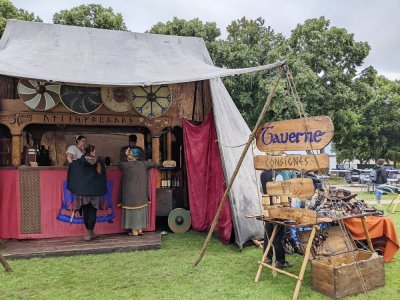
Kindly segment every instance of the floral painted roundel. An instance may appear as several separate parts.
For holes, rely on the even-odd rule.
[[[132,88],[131,99],[133,107],[139,114],[149,118],[155,118],[161,116],[166,113],[170,106],[172,101],[172,97],[167,85],[157,85],[155,86],[140,87],[138,86]]]

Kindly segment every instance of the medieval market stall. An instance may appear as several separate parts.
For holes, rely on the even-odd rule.
[[[0,239],[37,239],[83,235],[82,218],[72,207],[74,197],[66,187],[67,169],[66,148],[74,142],[74,135],[84,135],[89,143],[95,145],[98,154],[107,166],[107,207],[97,213],[96,233],[100,234],[121,233],[121,210],[116,207],[122,173],[117,166],[121,147],[127,145],[129,134],[137,135],[137,145],[144,149],[145,158],[161,165],[150,173],[150,203],[148,232],[156,229],[156,216],[168,216],[175,207],[189,210],[193,229],[203,231],[209,229],[219,196],[223,193],[225,179],[233,173],[236,149],[224,148],[214,142],[218,138],[222,144],[240,140],[249,135],[249,130],[222,83],[220,77],[281,67],[283,62],[246,69],[222,69],[213,65],[202,39],[196,38],[133,33],[10,20],[0,42],[0,181]],[[220,239],[226,243],[230,241],[232,232],[236,243],[241,247],[248,240],[262,233],[262,229],[258,222],[246,219],[243,212],[251,210],[258,206],[257,194],[258,180],[251,174],[252,162],[250,154],[246,159],[246,167],[239,173],[244,182],[233,189],[217,229]]]

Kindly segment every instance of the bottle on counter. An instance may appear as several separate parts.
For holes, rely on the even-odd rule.
[[[162,172],[161,179],[161,188],[164,189],[165,187],[165,174],[166,173]]]

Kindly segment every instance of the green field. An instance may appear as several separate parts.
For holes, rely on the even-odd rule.
[[[273,278],[268,270],[264,269],[259,283],[254,282],[258,262],[263,252],[254,246],[245,246],[242,252],[233,244],[224,247],[217,239],[212,239],[203,259],[197,267],[193,267],[192,263],[198,255],[206,235],[191,231],[184,234],[176,234],[170,233],[162,237],[162,250],[77,256],[56,258],[21,260],[10,260],[11,265],[14,269],[14,273],[6,273],[0,270],[0,299],[22,299],[26,298],[45,299],[230,299],[255,299],[259,298],[280,299],[290,299],[295,285],[295,280],[283,275]],[[399,252],[393,262],[385,264],[386,274],[386,286],[369,293],[370,299],[400,299],[399,277],[400,273]],[[300,299],[326,299],[323,295],[311,290],[310,266],[308,266],[304,283],[300,292]],[[298,273],[302,257],[293,254],[287,258],[295,264],[290,270]],[[398,233],[400,228],[400,214],[392,215]],[[350,299],[365,299],[364,294]]]

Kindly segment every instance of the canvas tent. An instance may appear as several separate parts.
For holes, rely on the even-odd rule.
[[[37,79],[61,83],[102,86],[125,86],[167,84],[197,81],[209,79],[212,96],[213,111],[226,183],[233,173],[243,148],[239,147],[228,147],[224,145],[240,145],[247,141],[250,131],[221,81],[221,77],[271,69],[281,66],[283,62],[251,68],[237,69],[229,69],[214,67],[203,40],[199,38],[157,35],[67,26],[10,20],[0,42],[0,74],[13,77]],[[230,193],[231,211],[236,243],[241,246],[248,240],[255,236],[261,236],[263,231],[261,223],[252,219],[245,219],[245,213],[260,212],[258,180],[255,175],[251,151],[249,150]]]

